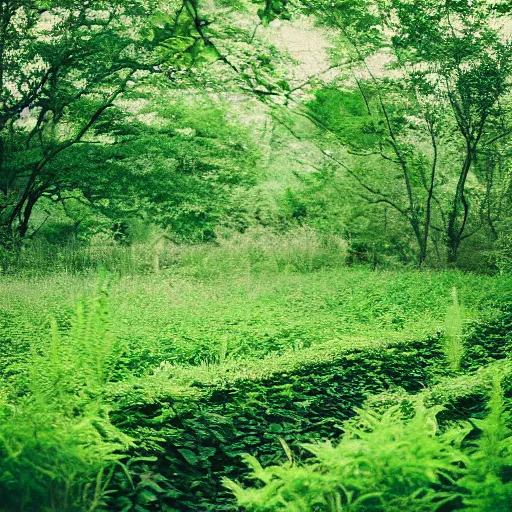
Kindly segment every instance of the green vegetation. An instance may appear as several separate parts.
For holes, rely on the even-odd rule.
[[[465,346],[464,348],[463,329],[463,315],[461,306],[459,303],[457,288],[453,287],[452,294],[453,303],[447,312],[444,331],[444,348],[450,368],[454,371],[459,371],[464,355]]]
[[[349,512],[512,512],[512,152],[512,10],[509,0],[76,0],[3,0],[0,4],[0,512],[209,512],[234,511]]]
[[[251,477],[265,482],[263,489],[246,491],[229,480],[225,483],[237,494],[239,503],[250,510],[390,511],[402,506],[411,511],[446,510],[510,510],[510,482],[503,484],[502,475],[510,466],[510,448],[511,432],[507,424],[509,416],[503,401],[503,392],[498,375],[494,380],[488,408],[486,419],[474,420],[481,433],[479,439],[472,443],[465,441],[473,427],[470,423],[453,424],[440,431],[436,417],[442,408],[438,406],[426,407],[421,401],[411,404],[411,409],[405,414],[401,405],[380,412],[369,409],[357,410],[358,418],[345,422],[343,439],[335,446],[329,443],[304,446],[314,457],[313,461],[299,467],[290,460],[288,464],[264,469],[254,457],[245,457],[253,472]]]
[[[68,510],[156,509],[173,510],[221,510],[232,501],[223,479],[250,481],[242,454],[250,454],[266,466],[290,457],[297,461],[309,452],[302,445],[316,439],[336,439],[343,425],[369,397],[397,390],[385,400],[418,400],[426,386],[449,382],[454,368],[467,374],[507,356],[510,345],[510,308],[495,297],[506,297],[512,287],[509,279],[450,272],[384,271],[340,268],[303,272],[251,269],[249,257],[242,272],[236,266],[229,272],[223,259],[219,258],[220,271],[201,276],[202,259],[189,260],[159,274],[127,275],[98,290],[94,276],[55,275],[37,278],[2,277],[2,338],[4,477],[0,482],[14,499],[6,510],[18,510],[22,504],[52,500]],[[454,286],[474,327],[467,337],[468,351],[458,355],[458,369],[445,361],[446,337],[454,336],[444,316],[454,323]],[[468,398],[437,390],[437,402],[473,403],[479,415],[485,406],[481,391],[464,385]],[[404,424],[404,431],[424,435],[415,422]],[[409,491],[414,494],[419,484],[412,470]],[[399,430],[397,411],[385,416]],[[424,458],[444,447],[442,443],[425,450]],[[359,481],[363,494],[374,491],[363,480]],[[54,468],[55,452],[67,462]],[[473,377],[485,388],[486,377]],[[27,475],[23,483],[11,475]],[[459,413],[459,405],[449,404]]]
[[[451,272],[374,272],[368,269],[352,270],[342,269],[317,271],[310,273],[264,271],[226,274],[225,262],[220,260],[221,268],[214,272],[211,254],[209,276],[200,275],[204,265],[203,260],[175,271],[155,275],[125,276],[112,283],[110,305],[117,338],[129,346],[139,372],[147,366],[156,367],[162,362],[195,364],[215,362],[221,347],[227,344],[226,358],[235,360],[281,353],[294,348],[307,348],[314,345],[339,340],[389,340],[421,337],[446,329],[446,336],[455,336],[445,325],[445,313],[451,305],[451,290],[455,284],[469,314],[478,315],[495,296],[505,291],[511,280]],[[90,293],[96,278],[57,275],[36,279],[2,278],[0,290],[4,351],[21,343],[27,346],[49,336],[51,317],[56,318],[61,328],[67,329],[74,314],[76,300],[84,293]],[[451,313],[448,319],[456,321]]]
[[[4,510],[21,510],[26,507],[44,510],[96,510],[107,505],[108,490],[116,464],[122,460],[121,452],[133,443],[131,439],[113,426],[108,418],[108,408],[101,398],[110,379],[116,349],[115,342],[108,329],[105,292],[101,291],[99,297],[78,303],[72,327],[68,333],[62,335],[53,321],[50,339],[40,346],[33,346],[26,359],[27,364],[22,378],[13,383],[4,380],[1,408],[0,449],[2,456],[0,485],[2,492]],[[13,393],[19,394],[14,402]]]

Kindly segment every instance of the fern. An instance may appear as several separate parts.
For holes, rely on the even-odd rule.
[[[454,500],[457,495],[451,491],[451,485],[459,476],[465,458],[458,446],[469,430],[468,425],[454,426],[448,433],[440,434],[437,430],[436,416],[440,408],[427,408],[419,402],[412,418],[405,418],[399,407],[393,407],[381,414],[368,409],[359,410],[357,422],[346,423],[346,433],[337,446],[327,443],[304,446],[315,456],[314,462],[303,465],[286,464],[263,469],[254,458],[246,458],[253,471],[253,477],[265,483],[262,488],[245,490],[233,481],[224,482],[235,494],[240,505],[254,511],[293,511],[352,512],[367,511],[378,512],[402,510],[422,512],[436,510],[444,503]]]
[[[110,422],[102,394],[118,352],[117,344],[109,329],[107,287],[101,286],[96,297],[79,300],[72,329],[67,334],[60,331],[53,321],[51,340],[46,350],[39,354],[34,353],[29,371],[27,388],[22,397],[10,396],[0,401],[0,493],[5,510],[48,510],[65,512],[101,510],[106,504],[107,491],[114,467],[122,458],[122,454],[131,443],[130,439],[115,428]]]
[[[463,330],[464,324],[463,315],[463,311],[458,299],[457,289],[453,286],[452,293],[452,305],[448,308],[445,321],[443,340],[443,347],[450,369],[455,372],[460,371],[465,350],[463,336]]]
[[[246,456],[246,461],[252,470],[251,477],[263,483],[260,487],[245,489],[235,482],[226,480],[225,484],[235,495],[240,505],[250,511],[263,512],[291,511],[342,512],[394,512],[398,510],[418,512],[466,510],[476,512],[512,512],[512,416],[508,410],[501,383],[504,376],[498,374],[494,379],[488,403],[488,415],[483,419],[473,419],[468,423],[452,424],[440,432],[436,419],[441,407],[426,407],[417,398],[413,413],[404,413],[399,405],[380,411],[367,408],[357,410],[358,416],[344,424],[345,433],[337,446],[329,442],[304,446],[315,458],[304,464],[295,464],[291,458],[283,465],[263,468],[254,457]],[[470,431],[477,437],[475,441],[467,441]]]
[[[512,511],[512,428],[512,417],[506,408],[501,384],[502,376],[498,374],[494,379],[488,406],[488,415],[483,419],[473,419],[474,426],[480,431],[480,435],[472,447],[467,471],[465,476],[459,481],[459,485],[468,493],[464,500],[468,510],[476,512],[498,511],[503,512]]]

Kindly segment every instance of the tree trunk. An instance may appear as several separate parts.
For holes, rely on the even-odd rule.
[[[469,205],[465,197],[465,187],[467,179],[472,163],[474,155],[474,146],[467,139],[466,148],[466,154],[459,177],[453,201],[451,210],[448,217],[448,226],[446,235],[447,241],[447,259],[448,263],[455,263],[457,259],[459,246],[462,240],[465,227],[469,211]],[[461,207],[463,211],[462,218],[459,223],[459,218],[461,211]]]
[[[37,194],[31,194],[28,199],[23,209],[23,213],[20,224],[17,227],[17,233],[20,239],[22,239],[26,236],[29,226],[31,215],[34,207],[39,197]]]

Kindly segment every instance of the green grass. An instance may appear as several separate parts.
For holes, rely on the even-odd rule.
[[[467,336],[464,357],[472,358],[469,367],[466,360],[456,378],[475,366],[503,356],[505,321],[493,327],[493,316],[512,289],[512,278],[484,276],[453,271],[373,271],[367,268],[323,267],[313,271],[284,264],[256,268],[245,259],[222,261],[222,252],[189,251],[190,260],[155,273],[106,275],[39,272],[0,276],[0,412],[3,426],[0,439],[15,440],[0,445],[0,492],[9,489],[14,504],[51,499],[64,511],[82,510],[84,502],[95,504],[90,510],[153,510],[150,503],[161,500],[173,510],[224,510],[234,499],[222,485],[222,478],[239,479],[248,476],[240,455],[251,452],[267,465],[279,462],[283,449],[276,432],[295,452],[301,454],[300,443],[332,437],[368,395],[387,392],[394,402],[393,388],[415,393],[447,374],[438,330],[450,337],[448,317],[453,323],[454,287],[468,323],[477,318],[489,318],[479,336],[499,340],[490,347],[474,333]],[[49,470],[54,460],[61,460],[59,473]],[[71,472],[81,459],[80,474]],[[61,504],[73,500],[67,508]]]
[[[205,279],[169,271],[153,274],[126,276],[113,281],[110,292],[112,320],[118,339],[125,344],[127,353],[126,364],[136,375],[165,361],[172,364],[195,365],[213,364],[282,354],[332,342],[338,343],[360,339],[364,341],[415,338],[443,329],[446,312],[452,301],[451,290],[455,285],[470,319],[490,308],[494,297],[498,297],[512,284],[510,279],[449,272],[375,272],[365,269],[335,269],[306,273],[258,272],[234,273]],[[3,355],[21,357],[18,348],[32,347],[49,336],[51,319],[55,318],[61,329],[68,328],[78,298],[94,290],[97,276],[59,275],[30,278],[0,277],[0,336]]]
[[[456,286],[452,291],[452,304],[447,310],[446,318],[444,328],[443,344],[446,355],[447,361],[452,371],[459,372],[464,356],[464,326],[463,309],[460,305]]]

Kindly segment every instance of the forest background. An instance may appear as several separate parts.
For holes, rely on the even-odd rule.
[[[0,212],[3,272],[23,264],[18,251],[43,259],[68,250],[146,244],[148,266],[164,250],[185,242],[221,244],[233,237],[274,239],[294,230],[310,244],[327,246],[350,262],[362,261],[377,265],[459,266],[474,270],[505,270],[510,266],[510,78],[509,9],[504,2],[454,2],[439,11],[436,1],[421,4],[393,1],[289,3],[213,2],[120,3],[6,3],[2,10],[0,162],[1,193]]]
[[[250,510],[256,512],[456,512],[512,511],[512,4],[506,0],[0,0],[0,512],[162,512]]]

